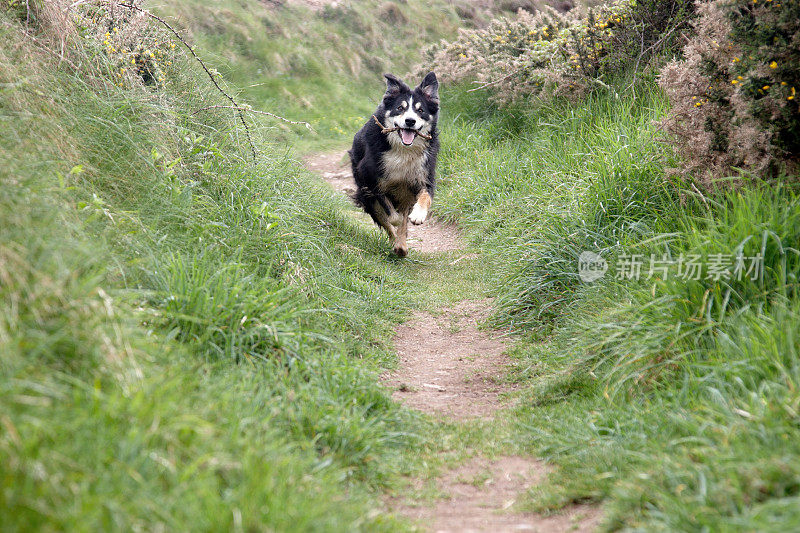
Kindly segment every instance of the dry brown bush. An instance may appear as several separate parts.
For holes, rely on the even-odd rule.
[[[800,153],[800,115],[795,94],[800,87],[800,7],[797,2],[728,0],[699,1],[695,33],[684,48],[684,59],[669,63],[661,72],[660,83],[670,97],[672,108],[663,125],[682,157],[681,173],[693,177],[708,189],[715,179],[736,173],[735,168],[745,169],[762,177],[774,177],[797,172]]]

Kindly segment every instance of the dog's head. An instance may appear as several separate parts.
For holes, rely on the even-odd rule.
[[[384,74],[387,81],[387,89],[383,99],[385,114],[382,121],[387,128],[401,128],[395,133],[389,134],[389,139],[392,144],[400,144],[406,146],[412,146],[419,133],[429,134],[436,123],[439,107],[438,82],[434,73],[430,71],[418,86],[413,90],[397,77],[391,74]]]

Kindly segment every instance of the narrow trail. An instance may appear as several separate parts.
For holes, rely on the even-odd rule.
[[[505,355],[508,343],[500,332],[478,328],[491,311],[491,299],[466,299],[432,313],[415,311],[407,322],[397,327],[394,341],[398,356],[398,368],[381,376],[381,382],[391,390],[394,398],[412,408],[449,421],[491,420],[496,412],[504,407],[504,393],[514,390],[504,379],[511,360]],[[387,502],[393,512],[409,518],[425,530],[437,532],[508,532],[531,531],[546,533],[567,531],[588,532],[596,528],[601,518],[599,508],[587,505],[575,505],[551,516],[515,511],[515,503],[529,490],[544,480],[552,469],[544,463],[531,457],[505,456],[491,459],[476,457],[457,468],[446,472],[436,480],[437,492],[446,496],[431,503],[394,499]],[[456,251],[464,247],[458,230],[431,217],[422,226],[409,226],[409,247],[418,252],[431,253]],[[348,196],[355,190],[344,152],[314,154],[304,159],[306,167],[319,175],[336,190]],[[374,228],[368,216],[354,209],[353,214]]]

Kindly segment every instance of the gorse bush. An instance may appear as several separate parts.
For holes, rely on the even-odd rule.
[[[117,83],[122,85],[136,81],[149,85],[164,83],[173,63],[176,43],[173,39],[167,37],[161,29],[156,30],[145,13],[121,7],[112,8],[106,4],[89,5],[86,10],[76,10],[73,14],[75,26],[84,38],[90,40],[93,46],[107,56],[112,75]]]
[[[642,69],[666,51],[676,52],[678,39],[694,13],[693,4],[690,0],[673,0],[669,2],[620,0],[589,11],[584,17],[549,9],[532,14],[524,10],[518,12],[516,19],[497,18],[486,29],[462,30],[456,42],[438,44],[427,51],[428,59],[445,78],[453,81],[468,80],[491,88],[495,99],[506,102],[528,95],[548,95],[559,94],[574,98],[582,96],[592,89],[608,86],[605,80],[611,80],[626,71]]]
[[[699,3],[695,34],[686,46],[683,60],[672,62],[663,69],[660,82],[670,97],[673,108],[663,124],[684,157],[681,172],[693,175],[707,184],[713,178],[731,172],[734,167],[746,169],[765,177],[796,171],[800,149],[800,109],[797,92],[800,88],[800,4],[795,0],[719,0]]]

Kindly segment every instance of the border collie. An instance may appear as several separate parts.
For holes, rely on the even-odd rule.
[[[439,145],[437,126],[439,105],[438,82],[434,73],[430,71],[418,86],[413,90],[396,76],[386,73],[387,87],[381,103],[373,115],[355,136],[352,148],[349,152],[356,189],[353,200],[371,216],[375,223],[386,231],[394,244],[394,251],[400,258],[407,255],[407,226],[409,221],[416,225],[422,224],[427,217],[435,187],[435,169]]]

